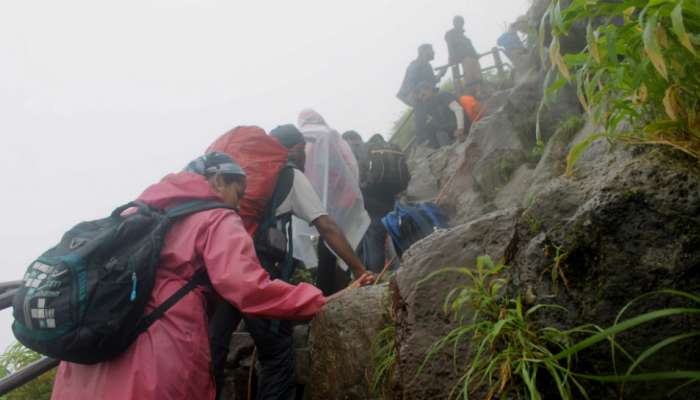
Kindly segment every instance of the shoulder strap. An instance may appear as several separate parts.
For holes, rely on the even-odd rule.
[[[280,169],[274,191],[263,214],[262,220],[257,232],[262,232],[273,225],[276,220],[276,211],[289,194],[292,188],[294,180],[294,168],[290,164]]]
[[[219,208],[234,209],[234,208],[227,205],[222,202],[213,200],[194,200],[192,201],[188,201],[166,209],[164,211],[169,218],[175,218],[203,211]]]
[[[186,285],[182,287],[167,299],[149,314],[141,318],[134,333],[136,336],[144,332],[158,319],[164,315],[166,311],[176,304],[180,300],[197,286],[208,284],[209,281],[206,269],[201,269],[200,271],[196,272]]]

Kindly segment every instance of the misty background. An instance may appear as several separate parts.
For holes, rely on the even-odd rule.
[[[117,206],[130,200],[165,174],[181,169],[219,135],[237,125],[256,124],[268,130],[283,123],[294,123],[301,108],[316,108],[337,131],[355,129],[366,138],[377,132],[390,137],[392,124],[406,107],[395,98],[407,64],[415,58],[419,43],[432,43],[437,54],[432,66],[444,65],[448,61],[443,35],[450,28],[453,15],[465,16],[465,30],[479,53],[491,49],[507,24],[526,12],[529,0],[407,0],[399,1],[377,0],[224,1],[208,0],[16,0],[0,1],[0,247],[0,281],[21,279],[27,264],[58,241],[62,233],[81,220],[101,218]],[[11,308],[0,312],[0,352],[14,340],[10,331]]]

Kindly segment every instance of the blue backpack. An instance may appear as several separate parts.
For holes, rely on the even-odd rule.
[[[133,202],[118,208],[107,218],[80,223],[67,232],[58,244],[45,252],[29,266],[24,277],[24,283],[15,294],[13,306],[15,320],[12,327],[15,337],[28,348],[56,359],[85,364],[91,364],[111,359],[121,353],[143,332],[179,300],[196,287],[208,283],[208,278],[204,269],[198,272],[182,287],[150,313],[144,314],[154,283],[161,250],[167,231],[177,218],[214,208],[231,208],[219,202],[193,200],[165,210],[157,209],[141,202]],[[123,216],[122,211],[135,206],[136,212]]]
[[[426,202],[414,204],[403,204],[397,200],[394,210],[383,217],[382,222],[391,237],[398,254],[400,256],[414,243],[426,237],[438,229],[443,229],[447,228],[447,218],[435,203],[430,202]]]

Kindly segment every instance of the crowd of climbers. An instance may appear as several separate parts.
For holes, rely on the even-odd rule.
[[[217,208],[197,213],[176,221],[167,233],[147,311],[152,311],[200,270],[206,270],[212,285],[191,291],[134,341],[126,352],[109,361],[91,365],[61,362],[56,377],[52,399],[212,399],[220,397],[231,336],[242,320],[257,346],[258,372],[257,399],[295,399],[293,320],[309,320],[342,289],[338,283],[343,266],[348,268],[355,280],[351,287],[370,285],[387,266],[387,232],[381,219],[393,209],[398,194],[405,189],[410,178],[401,149],[376,134],[365,143],[356,131],[346,131],[342,136],[317,113],[307,109],[300,114],[297,124],[280,125],[267,135],[257,127],[239,127],[216,140],[207,153],[190,163],[184,171],[169,175],[146,190],[138,199],[152,207],[167,208],[184,199],[219,200],[234,209]],[[430,63],[434,58],[432,46],[426,43],[418,48],[418,58],[409,65],[398,98],[414,108],[417,132],[417,144],[436,148],[465,136],[480,113],[481,69],[477,52],[464,31],[464,18],[454,17],[454,27],[445,34],[450,65],[461,65],[466,93],[460,97],[435,89],[447,69],[443,67],[437,76]],[[273,177],[276,182],[263,213],[248,214],[238,209],[249,194],[245,187],[258,184],[254,160],[242,149],[228,146],[233,137],[247,134],[275,138],[278,147],[283,149],[285,166]],[[260,238],[261,227],[278,226],[295,251],[274,257],[265,249],[270,239]],[[288,283],[293,268],[300,263],[317,269],[317,285]],[[516,52],[523,46],[514,32],[498,40],[507,51]]]
[[[472,123],[480,118],[482,111],[479,101],[484,96],[482,72],[478,54],[469,38],[465,35],[464,18],[456,15],[453,20],[453,28],[446,32],[445,36],[448,58],[448,65],[437,69],[437,75],[431,64],[435,57],[435,53],[431,44],[423,44],[418,47],[418,57],[408,65],[397,97],[413,109],[416,133],[415,144],[433,148],[439,148],[466,137]],[[508,31],[499,37],[498,45],[502,47],[509,59],[515,64],[519,63],[525,49],[519,37],[515,26],[511,25]],[[454,94],[438,90],[437,86],[449,67],[453,68],[456,85],[463,92]]]

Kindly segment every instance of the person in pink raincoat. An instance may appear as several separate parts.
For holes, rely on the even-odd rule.
[[[145,332],[138,337],[124,353],[112,360],[92,365],[61,362],[57,372],[52,396],[52,400],[123,400],[130,399],[147,400],[214,399],[216,391],[210,371],[210,354],[207,330],[207,305],[213,294],[210,288],[199,287],[188,294],[172,307]],[[256,257],[252,241],[236,212],[229,209],[214,209],[190,215],[176,221],[168,232],[162,249],[154,287],[146,310],[148,314],[181,287],[200,269],[206,268],[213,288],[222,298],[234,305],[242,312],[251,315],[285,319],[311,319],[327,301],[318,289],[308,284],[291,285],[279,280],[271,281]],[[160,182],[148,188],[138,199],[157,208],[169,207],[188,200],[219,200],[235,208],[245,189],[244,172],[227,156],[221,153],[213,153],[192,162],[187,169],[195,171],[168,175]]]

